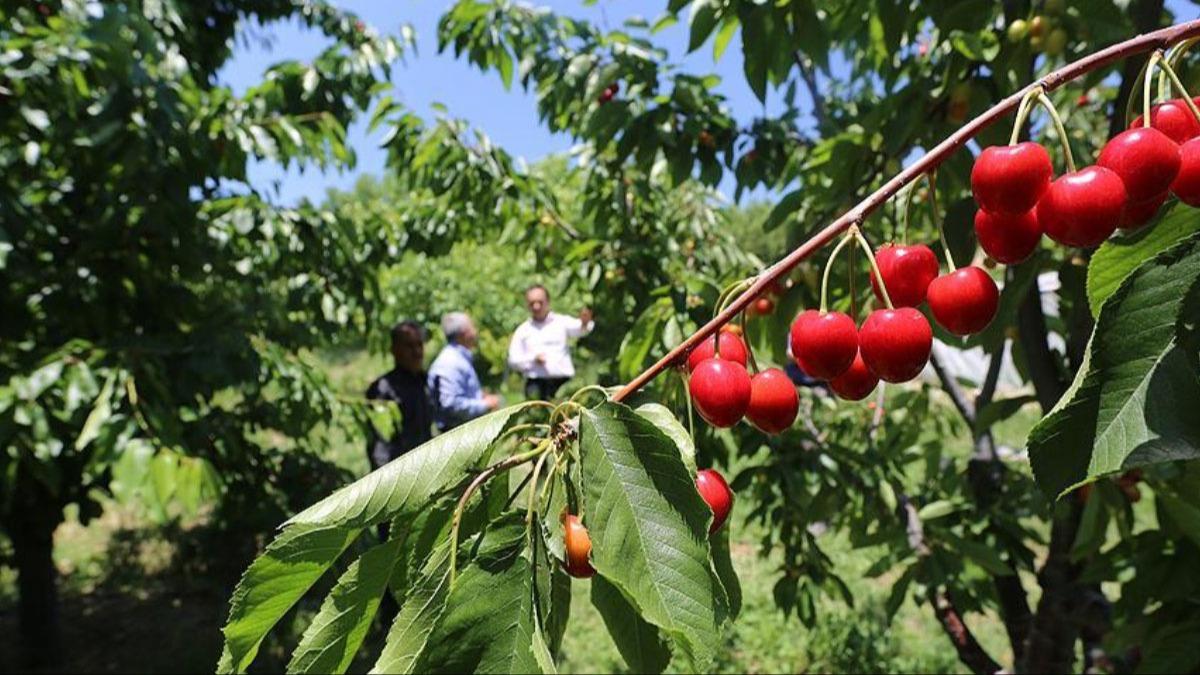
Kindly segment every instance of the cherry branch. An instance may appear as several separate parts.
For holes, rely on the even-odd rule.
[[[1200,36],[1200,20],[1195,20],[1148,33],[1116,44],[1071,63],[1029,84],[998,103],[972,120],[826,227],[776,263],[759,274],[755,282],[714,318],[623,387],[614,397],[614,401],[621,401],[636,392],[668,368],[682,360],[688,352],[728,323],[774,283],[853,225],[861,225],[865,219],[901,190],[924,174],[936,168],[952,154],[985,129],[1014,110],[1026,94],[1040,86],[1046,92],[1052,91],[1075,79],[1127,57],[1166,48],[1188,38]]]

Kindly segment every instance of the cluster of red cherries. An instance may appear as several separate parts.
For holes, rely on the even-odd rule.
[[[985,148],[976,161],[971,174],[972,189],[979,208],[974,220],[980,245],[988,255],[1000,263],[1015,264],[1027,259],[1037,247],[1043,232],[1053,241],[1067,246],[1090,247],[1099,245],[1118,229],[1134,230],[1152,220],[1171,193],[1191,206],[1200,206],[1200,122],[1183,98],[1152,107],[1148,127],[1141,115],[1125,131],[1112,138],[1100,152],[1095,165],[1068,172],[1054,180],[1050,156],[1042,144],[1027,142]]]
[[[1043,90],[1035,88],[1021,101],[1010,145],[986,147],[975,161],[970,182],[978,207],[974,224],[981,249],[996,262],[1012,265],[1030,258],[1044,234],[1064,246],[1095,247],[1119,229],[1137,229],[1151,220],[1171,194],[1190,206],[1200,206],[1200,97],[1184,97],[1149,107],[1149,81],[1157,64],[1182,93],[1183,87],[1163,56],[1154,56],[1145,76],[1145,114],[1104,146],[1095,164],[1076,171],[1061,119]],[[871,280],[878,307],[860,325],[847,313],[825,310],[829,268],[822,284],[822,309],[801,311],[790,328],[790,348],[796,364],[811,377],[822,380],[842,399],[864,399],[882,382],[907,382],[920,374],[930,358],[933,333],[929,322],[918,307],[927,302],[932,318],[947,331],[960,337],[976,334],[988,327],[998,310],[999,290],[990,275],[978,265],[956,268],[947,250],[948,273],[941,274],[935,253],[926,245],[888,244],[874,252],[854,226],[830,256],[830,266],[842,247],[855,240],[865,248],[874,270]],[[715,427],[731,427],[744,417],[764,431],[775,434],[791,426],[798,411],[798,397],[791,379],[777,367],[750,375],[746,368],[748,351],[737,329],[728,326],[693,350],[688,358],[689,392],[699,414]],[[1017,142],[1018,133],[1034,104],[1046,107],[1056,125],[1069,171],[1055,179],[1050,154],[1037,142]],[[932,176],[927,176],[935,223],[937,219]]]
[[[560,518],[564,529],[564,542],[565,554],[564,567],[568,575],[577,578],[591,578],[596,572],[590,562],[590,556],[592,545],[589,533],[577,515],[564,512]],[[733,504],[733,493],[723,476],[714,469],[702,469],[697,473],[696,484],[698,492],[713,512],[713,519],[708,533],[713,534],[720,529],[727,520]]]

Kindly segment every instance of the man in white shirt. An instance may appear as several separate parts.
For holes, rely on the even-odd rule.
[[[526,289],[525,300],[531,316],[517,328],[511,340],[508,357],[509,366],[526,377],[525,393],[528,399],[550,400],[561,386],[575,374],[569,350],[569,339],[581,337],[591,332],[594,326],[591,309],[584,308],[576,318],[550,312],[549,293],[543,285],[536,284]]]

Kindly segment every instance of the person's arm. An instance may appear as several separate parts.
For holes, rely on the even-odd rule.
[[[568,337],[573,338],[577,338],[582,337],[588,334],[593,330],[594,326],[592,311],[585,307],[580,313],[579,317],[563,317],[566,327]]]
[[[457,420],[464,420],[473,418],[488,412],[491,408],[487,399],[483,397],[473,397],[467,394],[462,373],[455,368],[444,368],[432,369],[429,376],[431,387],[436,388],[438,400],[438,408]]]
[[[516,371],[523,374],[527,373],[532,370],[536,357],[527,348],[525,343],[526,331],[524,330],[525,324],[521,324],[515,332],[511,340],[508,355],[508,363],[511,368]]]

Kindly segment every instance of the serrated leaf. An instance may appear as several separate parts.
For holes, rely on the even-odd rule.
[[[674,442],[686,467],[694,476],[698,471],[695,459],[695,448],[694,443],[687,431],[670,410],[661,404],[655,403],[647,403],[637,407],[636,412],[651,422]]]
[[[1081,368],[1068,392],[1054,409],[1029,433],[1029,451],[1035,478],[1043,490],[1056,496],[1092,478],[1136,466],[1200,457],[1200,417],[1174,402],[1200,400],[1200,383],[1193,360],[1177,342],[1177,321],[1184,301],[1200,279],[1200,235],[1194,235],[1142,265],[1104,302]]]
[[[455,485],[483,467],[490,456],[491,445],[505,428],[514,415],[525,407],[518,405],[488,414],[440,435],[306,509],[288,521],[285,525],[311,524],[352,528],[364,528],[422,507],[441,491]]]
[[[490,526],[485,532],[473,560],[459,574],[449,595],[443,616],[429,636],[426,647],[418,659],[415,672],[489,673],[535,673],[543,672],[533,650],[533,634],[536,629],[534,609],[534,572],[524,526],[524,513],[513,512]]]
[[[1093,255],[1088,267],[1087,282],[1087,292],[1089,304],[1093,316],[1098,316],[1104,302],[1134,270],[1147,260],[1176,244],[1181,240],[1200,230],[1200,219],[1193,208],[1179,202],[1153,226],[1148,226],[1131,234],[1109,238]]]
[[[228,621],[223,629],[225,643],[218,669],[220,673],[244,672],[253,660],[264,637],[277,622],[307,591],[357,536],[360,531],[309,525],[296,525],[288,528],[278,536],[244,573],[233,594]]]
[[[401,541],[393,539],[371,547],[349,566],[326,597],[319,611],[305,631],[287,667],[288,673],[344,673],[352,661],[372,622],[389,581]]]
[[[583,520],[593,538],[593,565],[601,576],[618,587],[646,621],[661,628],[700,672],[708,669],[719,640],[718,614],[720,586],[710,570],[707,530],[712,514],[695,487],[694,476],[686,467],[674,442],[647,420],[624,405],[605,403],[582,413],[581,431],[582,479],[584,497]]]
[[[418,657],[425,648],[431,633],[445,610],[449,587],[449,547],[447,542],[432,552],[415,583],[408,589],[401,607],[389,630],[383,650],[372,669],[371,673],[411,673]]]
[[[591,581],[591,601],[598,611],[629,670],[636,673],[661,673],[670,661],[670,649],[656,627],[642,619],[635,609],[616,586],[598,576]]]
[[[718,532],[710,536],[713,568],[726,596],[729,620],[737,619],[742,605],[742,593],[739,579],[733,566],[731,553],[729,527],[722,527]]]

